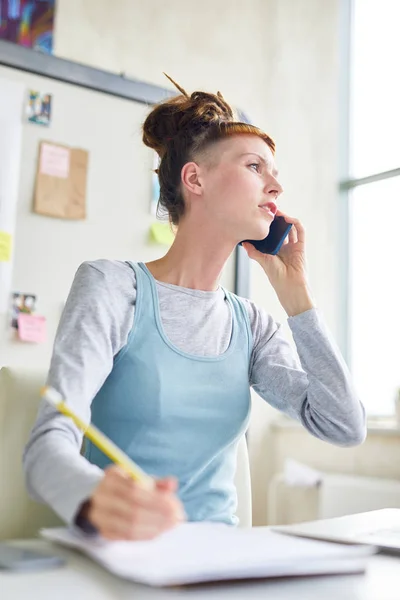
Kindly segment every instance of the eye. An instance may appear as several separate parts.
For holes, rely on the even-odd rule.
[[[252,163],[248,166],[251,168],[255,171],[258,172],[260,172],[260,163]]]

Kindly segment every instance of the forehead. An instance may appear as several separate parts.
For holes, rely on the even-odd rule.
[[[239,134],[237,135],[232,135],[220,141],[219,150],[221,153],[221,158],[232,159],[251,158],[250,154],[256,154],[264,160],[271,169],[276,169],[274,157],[272,151],[266,142],[261,137],[254,135]]]

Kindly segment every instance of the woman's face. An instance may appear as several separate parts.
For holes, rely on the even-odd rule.
[[[283,190],[277,179],[277,172],[272,152],[266,142],[256,135],[238,134],[222,140],[210,149],[210,166],[202,170],[203,206],[212,221],[225,237],[229,237],[236,243],[248,239],[263,239],[268,235],[270,226],[277,210],[277,199]]]

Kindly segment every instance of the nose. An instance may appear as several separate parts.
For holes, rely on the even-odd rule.
[[[275,180],[271,187],[270,193],[274,193],[276,198],[283,193],[283,188],[280,183],[276,180]]]
[[[283,188],[276,178],[272,176],[272,180],[269,181],[267,187],[266,185],[266,190],[269,197],[274,197],[275,202],[276,202],[278,198],[283,192]]]

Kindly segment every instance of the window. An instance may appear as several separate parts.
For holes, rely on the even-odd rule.
[[[398,76],[400,51],[400,38],[398,27],[400,20],[400,3],[396,0],[353,0],[352,9],[350,86],[349,151],[349,177],[341,186],[348,191],[349,227],[348,231],[349,247],[348,310],[349,339],[348,358],[357,388],[370,415],[391,415],[394,411],[394,398],[400,388],[400,80]]]

